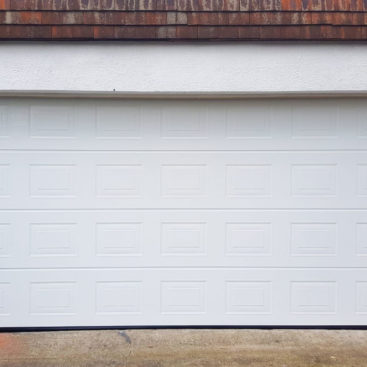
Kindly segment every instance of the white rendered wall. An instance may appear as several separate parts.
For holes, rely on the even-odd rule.
[[[0,92],[13,91],[113,92],[178,92],[251,93],[276,92],[360,92],[367,90],[367,48],[364,44],[266,43],[111,43],[18,43],[0,43]]]

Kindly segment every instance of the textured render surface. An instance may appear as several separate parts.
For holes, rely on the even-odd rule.
[[[0,0],[0,39],[46,39],[50,40],[71,39],[141,39],[180,40],[185,39],[198,40],[274,40],[363,40],[367,39],[367,0],[361,0],[198,0],[68,0],[58,1],[36,0]]]
[[[210,367],[224,366],[229,367],[276,367],[361,367],[367,365],[367,331],[283,330],[124,330],[105,331],[79,331],[28,333],[0,334],[0,366],[5,367],[56,367],[62,366],[75,367],[79,366],[154,367]]]
[[[193,44],[131,43],[59,43],[55,44],[39,43],[7,43],[0,46],[0,91],[18,90],[23,91],[56,91],[75,92],[79,91],[116,92],[215,92],[219,93],[242,92],[253,93],[287,91],[313,92],[322,91],[367,91],[367,49],[365,45],[357,44],[228,44],[204,43]]]

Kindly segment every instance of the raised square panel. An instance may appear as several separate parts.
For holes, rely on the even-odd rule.
[[[206,165],[164,165],[161,169],[161,195],[169,197],[190,197],[205,196],[205,173]]]
[[[356,312],[359,313],[367,314],[367,282],[365,281],[359,281],[357,282],[356,283]]]
[[[185,281],[177,282],[179,281],[163,281],[161,284],[161,313],[180,313],[184,314],[197,313],[204,313],[206,308],[206,300],[205,281],[193,281],[189,282]]]
[[[161,228],[161,252],[163,255],[168,254],[181,254],[196,255],[205,253],[206,237],[206,223],[162,223]]]
[[[202,138],[207,137],[207,109],[200,107],[193,107],[187,108],[187,106],[167,106],[162,109],[161,132],[161,138]]]
[[[228,165],[226,174],[227,190],[227,195],[232,197],[251,196],[271,196],[272,192],[272,180],[271,165]]]
[[[11,247],[12,238],[11,225],[7,223],[0,223],[0,257],[5,256],[9,256]]]
[[[337,242],[337,227],[336,223],[291,223],[291,253],[294,255],[332,255],[336,254]]]
[[[4,316],[5,315],[9,315],[10,313],[10,308],[11,304],[10,299],[10,283],[4,282],[0,282],[0,315]]]
[[[31,137],[53,137],[66,138],[75,136],[74,127],[74,112],[73,107],[65,106],[32,106],[30,116],[30,133]]]
[[[124,106],[109,106],[98,106],[96,112],[96,135],[100,138],[141,138],[141,133],[140,110],[138,107]]]
[[[240,254],[253,255],[271,255],[271,240],[272,236],[271,225],[270,223],[226,223],[226,250],[227,254],[232,254],[236,255]]]
[[[291,312],[294,313],[335,313],[336,311],[336,295],[337,287],[335,282],[319,282],[317,281],[307,282],[291,282]]]
[[[298,196],[336,196],[336,165],[292,165],[292,194]]]
[[[271,128],[271,108],[263,105],[246,105],[240,106],[232,106],[226,109],[226,134],[228,138],[271,138],[272,133]]]
[[[367,194],[367,164],[362,164],[364,165],[358,165],[358,175],[357,182],[358,187],[357,189],[358,195],[361,195],[366,196]]]
[[[356,226],[356,251],[357,255],[367,255],[367,223],[357,223]]]
[[[9,165],[0,165],[0,196],[6,196],[10,195],[9,178],[10,172]]]
[[[75,195],[75,180],[74,173],[76,168],[72,165],[31,165],[30,170],[30,190],[31,196],[38,197],[46,196],[47,197],[71,197]]]
[[[76,223],[32,223],[30,226],[30,251],[32,256],[57,256],[76,255]]]
[[[8,106],[1,105],[0,108],[0,138],[9,136],[9,134],[8,127],[9,129],[8,122]]]
[[[98,196],[127,197],[137,197],[141,195],[142,183],[143,178],[141,165],[98,165],[96,173],[96,187]]]
[[[271,304],[272,300],[271,289],[271,282],[265,281],[254,281],[250,282],[246,281],[228,281],[226,284],[226,313],[233,314],[256,313],[271,313]]]
[[[117,282],[119,281],[111,281],[107,282],[97,282],[96,287],[96,312],[99,314],[114,314],[137,313],[141,313],[142,309],[142,301],[141,282],[127,281]]]
[[[45,315],[50,314],[74,314],[76,305],[76,286],[75,282],[35,282],[30,284],[30,314],[43,314]]]
[[[141,229],[141,223],[97,223],[96,228],[96,250],[98,255],[136,255],[141,253],[141,236],[142,238]]]
[[[325,104],[325,103],[317,105],[314,103],[308,103],[306,102],[294,107],[293,111],[292,134],[294,138],[332,138],[337,136],[337,129],[338,115],[339,111],[338,106]]]

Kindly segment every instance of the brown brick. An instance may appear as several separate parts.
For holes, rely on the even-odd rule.
[[[59,26],[53,26],[52,29],[52,37],[53,39],[57,39],[64,38],[62,39],[69,38],[73,38],[73,34],[72,29],[71,27]]]
[[[191,25],[227,25],[228,23],[228,13],[212,12],[194,12],[192,13],[188,13],[187,18],[187,23]]]
[[[177,26],[176,29],[176,37],[179,39],[197,39],[198,37],[198,27],[196,26]]]
[[[260,28],[260,35],[261,39],[267,40],[276,39],[280,39],[280,27],[278,26],[265,26]]]
[[[115,38],[118,39],[156,39],[157,37],[157,27],[148,27],[128,26],[124,26],[120,27],[116,26],[115,29]]]
[[[115,37],[115,31],[113,26],[95,26],[93,27],[94,35],[94,39],[114,39]]]
[[[83,24],[92,25],[101,25],[106,24],[106,13],[104,12],[89,11],[87,12],[81,12],[81,13],[83,16]],[[114,13],[114,15],[117,15],[121,13],[119,13]]]
[[[260,31],[261,27],[255,26],[250,26],[248,27],[239,27],[239,38],[243,40],[251,40],[260,39]]]
[[[250,13],[248,12],[237,12],[235,13],[229,13],[228,16],[228,24],[231,25],[246,25],[250,24]]]
[[[140,23],[140,20],[139,23],[139,24],[148,25],[163,25],[167,24],[167,13],[165,12],[148,12],[144,14],[143,23]],[[138,16],[138,21],[139,19],[139,14]]]
[[[0,38],[3,39],[51,39],[51,27],[45,26],[28,26],[21,25],[17,26],[0,26]]]
[[[198,38],[201,39],[238,39],[239,37],[239,28],[237,27],[213,27],[199,26],[198,29]]]
[[[279,33],[280,39],[285,40],[299,40],[301,37],[301,27],[297,26],[283,26],[285,27],[280,27],[280,31]]]
[[[312,12],[311,15],[311,23],[314,24],[333,24],[333,18],[335,13],[329,12]]]

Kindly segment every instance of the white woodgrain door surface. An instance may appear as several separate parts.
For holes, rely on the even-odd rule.
[[[214,100],[158,100],[0,99],[0,327],[58,326],[241,325],[367,325],[367,105],[364,99]]]

